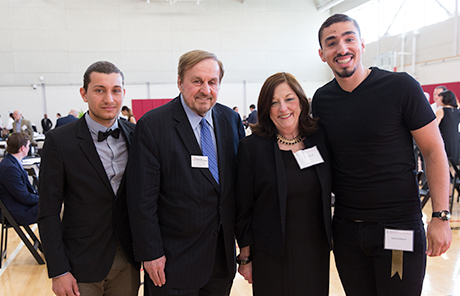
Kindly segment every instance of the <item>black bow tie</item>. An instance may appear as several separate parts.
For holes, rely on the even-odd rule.
[[[113,130],[109,129],[109,130],[105,132],[99,131],[98,136],[98,142],[101,142],[107,139],[109,135],[117,139],[118,139],[120,134],[120,130],[121,129],[117,128]]]

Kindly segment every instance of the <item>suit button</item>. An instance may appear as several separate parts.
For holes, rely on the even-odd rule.
[[[216,232],[218,231],[214,232],[214,236],[218,236],[218,232]]]
[[[221,206],[219,206],[219,210],[222,210],[224,208]]]

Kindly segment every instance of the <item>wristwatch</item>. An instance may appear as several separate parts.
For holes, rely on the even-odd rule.
[[[433,212],[431,217],[440,218],[444,221],[447,221],[451,219],[451,213],[449,211],[445,210],[443,211],[437,212]]]
[[[252,260],[252,255],[253,254],[249,255],[250,256],[244,259],[239,259],[239,254],[236,258],[236,263],[240,265],[244,265],[249,264]]]

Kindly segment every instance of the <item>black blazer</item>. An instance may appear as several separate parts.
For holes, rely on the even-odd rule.
[[[238,149],[238,178],[236,237],[240,248],[251,245],[273,256],[282,257],[284,250],[285,224],[286,217],[287,185],[285,172],[281,153],[275,136],[269,139],[259,137],[254,134],[240,141]],[[324,222],[326,233],[331,247],[331,173],[329,156],[322,129],[303,140],[306,148],[315,147],[316,145],[325,162],[314,166],[321,184]]]
[[[131,235],[126,207],[126,181],[123,179],[116,195],[114,193],[96,149],[85,119],[83,118],[47,133],[42,155],[39,182],[39,190],[40,198],[38,223],[48,270],[49,277],[54,277],[70,271],[78,282],[95,282],[103,280],[109,272],[115,255],[117,239],[136,268],[140,267],[133,260]],[[125,121],[117,121],[129,148],[135,125]],[[62,222],[60,220],[61,204],[64,203],[64,212]]]
[[[75,116],[69,114],[69,115],[57,119],[55,128],[57,128],[64,125],[72,122],[78,120]]]
[[[22,167],[17,158],[10,154],[7,154],[0,164],[0,198],[17,223],[21,225],[28,225],[36,222],[37,218],[36,213],[39,197],[30,183],[26,172]]]
[[[166,284],[169,288],[188,289],[196,289],[203,286],[210,279],[216,252],[217,234],[220,227],[223,231],[229,275],[235,274],[234,251],[235,200],[236,188],[236,155],[238,142],[245,134],[239,115],[229,108],[217,103],[213,108],[213,117],[217,146],[220,188],[207,168],[191,168],[191,156],[203,154],[178,96],[174,100],[145,114],[137,123],[128,165],[128,207],[131,221],[136,261],[147,261],[166,256]],[[147,275],[144,280],[151,280]]]

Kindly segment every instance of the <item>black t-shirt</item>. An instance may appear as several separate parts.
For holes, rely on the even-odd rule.
[[[405,73],[394,73],[371,67],[372,70],[368,77],[350,93],[343,90],[335,79],[318,89],[313,98],[312,107],[314,117],[319,117],[320,124],[324,127],[331,146],[333,170],[333,188],[336,198],[334,214],[345,219],[360,220],[372,222],[391,222],[420,219],[421,215],[420,199],[418,193],[418,184],[416,179],[412,137],[410,131],[419,129],[434,120],[435,116],[418,82]]]

